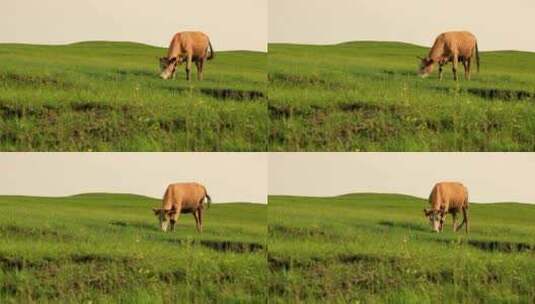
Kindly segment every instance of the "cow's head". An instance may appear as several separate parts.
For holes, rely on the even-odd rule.
[[[160,227],[161,230],[165,232],[165,230],[166,232],[170,222],[173,221],[177,211],[176,210],[175,208],[170,209],[154,208],[153,209],[154,215],[158,218]]]
[[[424,213],[425,215],[428,219],[433,229],[433,231],[437,232],[441,232],[443,227],[445,214],[443,210],[425,209],[424,208]]]
[[[160,71],[161,71],[160,76],[163,79],[168,79],[172,77],[176,69],[176,65],[180,63],[177,57],[170,58],[166,57],[161,57],[160,59],[159,57]]]
[[[418,75],[423,78],[425,78],[429,76],[432,72],[433,71],[434,63],[433,59],[432,59],[428,57],[424,58],[420,57],[416,57],[420,60],[420,63],[418,71]]]

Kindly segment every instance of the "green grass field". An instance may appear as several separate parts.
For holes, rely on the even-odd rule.
[[[482,52],[481,57],[481,73],[473,75],[472,81],[464,81],[464,71],[461,66],[461,80],[457,83],[452,80],[451,65],[447,66],[443,81],[439,81],[437,71],[427,79],[417,77],[418,60],[415,56],[426,56],[429,49],[401,43],[371,42],[353,42],[327,46],[270,44],[268,70],[270,83],[268,91],[270,123],[269,138],[269,151],[535,151],[535,54],[520,52]]]
[[[445,232],[438,234],[431,232],[431,227],[423,215],[423,208],[427,206],[426,200],[408,196],[384,194],[353,194],[330,198],[316,198],[273,196],[269,198],[268,221],[268,261],[270,270],[269,289],[271,303],[511,303],[535,303],[535,206],[512,203],[488,204],[474,204],[470,206],[471,232],[468,236],[463,233],[453,233],[451,227],[451,217],[446,220]]]
[[[195,230],[193,215],[186,214],[181,217],[174,233],[161,233],[150,208],[159,206],[160,200],[131,195],[111,194],[87,194],[61,198],[14,197],[0,196],[0,303],[224,303],[265,303],[267,295],[266,228],[266,218],[267,206],[243,203],[213,204],[206,212],[204,232],[199,235]]]
[[[167,49],[133,43],[97,42],[85,42],[62,46],[48,46],[13,44],[0,44],[0,150],[5,151],[267,151],[268,115],[266,105],[266,73],[267,55],[263,53],[234,51],[230,52],[216,52],[215,60],[207,62],[204,82],[197,81],[195,67],[191,83],[186,82],[183,66],[177,71],[177,79],[165,81],[160,79],[158,57],[166,55]]]

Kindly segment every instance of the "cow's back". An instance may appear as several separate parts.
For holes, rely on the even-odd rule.
[[[193,56],[199,57],[200,56],[204,56],[209,46],[209,37],[205,34],[201,32],[195,31],[188,31],[182,32],[176,34],[181,43],[182,47],[186,52],[191,50]]]
[[[207,35],[205,33],[196,31],[185,31],[187,32],[182,32],[180,33],[183,38],[183,39],[191,41],[195,43],[207,43],[209,39]]]
[[[164,208],[168,209],[170,204],[178,207],[179,204],[182,209],[196,209],[202,199],[204,199],[206,192],[204,186],[198,183],[176,183],[168,186],[167,195],[169,196],[167,202],[164,198]]]
[[[468,195],[466,187],[462,183],[454,182],[441,182],[435,186],[441,198],[443,206],[445,204],[449,205],[449,209],[457,209],[462,207],[466,204],[468,199]]]
[[[444,41],[445,45],[454,53],[456,53],[460,56],[468,58],[472,56],[477,43],[477,39],[472,33],[465,31],[454,31],[452,32],[448,32],[444,33],[440,36]]]

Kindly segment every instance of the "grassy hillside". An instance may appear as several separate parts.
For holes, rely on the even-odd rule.
[[[177,79],[165,81],[160,79],[158,57],[166,55],[166,49],[131,43],[97,42],[85,42],[62,46],[49,46],[10,44],[0,44],[0,150],[5,151],[180,151],[265,151],[267,146],[267,131],[268,119],[265,94],[266,86],[266,54],[251,52],[217,52],[214,60],[207,63],[204,82],[195,81],[186,82],[183,66],[177,71]],[[196,80],[196,68],[193,75]]]
[[[511,203],[470,206],[471,220],[471,234],[451,232],[451,218],[448,217],[444,232],[440,234],[433,233],[423,214],[423,209],[427,204],[424,200],[408,196],[384,194],[353,194],[334,198],[270,197],[268,214],[269,248],[268,260],[270,271],[269,286],[271,303],[323,303],[327,302],[348,303],[533,303],[535,299],[535,206]]]
[[[251,204],[213,204],[205,214],[205,231],[201,234],[196,233],[193,216],[188,214],[181,217],[174,233],[163,233],[158,230],[157,221],[149,208],[159,206],[160,200],[130,195],[93,194],[59,198],[11,197],[0,197],[0,303],[56,303],[61,302],[84,303],[206,303],[214,302],[229,303],[245,302],[264,303],[267,295],[266,232],[266,206]]]
[[[451,64],[445,69],[444,81],[439,81],[437,71],[428,79],[420,79],[417,75],[418,61],[415,56],[425,56],[429,49],[407,44],[378,42],[355,42],[329,46],[274,44],[269,45],[269,79],[270,151],[514,151],[534,151],[535,144],[535,54],[519,52],[485,52],[481,54],[481,74],[475,74],[470,82],[464,80],[464,71],[459,82],[452,81]]]

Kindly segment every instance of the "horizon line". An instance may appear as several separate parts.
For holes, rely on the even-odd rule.
[[[84,192],[80,193],[64,195],[35,195],[13,194],[0,194],[0,198],[10,197],[33,198],[71,198],[79,196],[90,195],[124,195],[135,196],[146,199],[155,200],[161,200],[164,198],[152,197],[148,195],[132,193],[118,192]],[[267,205],[267,202],[261,202],[231,201],[212,201],[212,204],[258,204]]]
[[[421,45],[416,43],[397,40],[380,40],[366,39],[364,40],[353,40],[341,41],[329,43],[323,43],[309,42],[305,43],[297,42],[272,41],[268,41],[268,46],[271,44],[286,44],[293,45],[314,46],[337,46],[350,43],[368,42],[381,43],[397,43],[404,44],[416,47],[425,48],[431,48],[431,45]],[[535,50],[530,50],[508,49],[492,49],[490,50],[479,51],[482,53],[487,52],[516,52],[535,53]]]
[[[380,192],[350,192],[348,193],[344,193],[336,195],[326,195],[328,196],[320,195],[304,195],[282,194],[268,194],[268,198],[272,196],[300,197],[303,198],[340,198],[344,196],[355,195],[384,195],[403,196],[421,200],[425,201],[429,200],[427,198],[423,198],[415,195],[409,194],[399,193],[391,192],[393,193],[387,192],[384,193]],[[470,201],[469,203],[478,204],[510,204],[535,205],[535,202],[506,201],[490,202],[474,202]]]
[[[45,43],[34,43],[18,42],[0,41],[0,45],[6,44],[17,45],[24,45],[45,46],[68,46],[85,43],[130,43],[135,44],[161,49],[165,49],[169,48],[165,46],[160,46],[154,45],[147,43],[128,40],[80,40],[82,41],[63,42],[53,43],[55,42]],[[219,52],[246,52],[265,53],[269,52],[266,50],[239,49],[220,49]],[[267,42],[266,45],[267,48]]]

